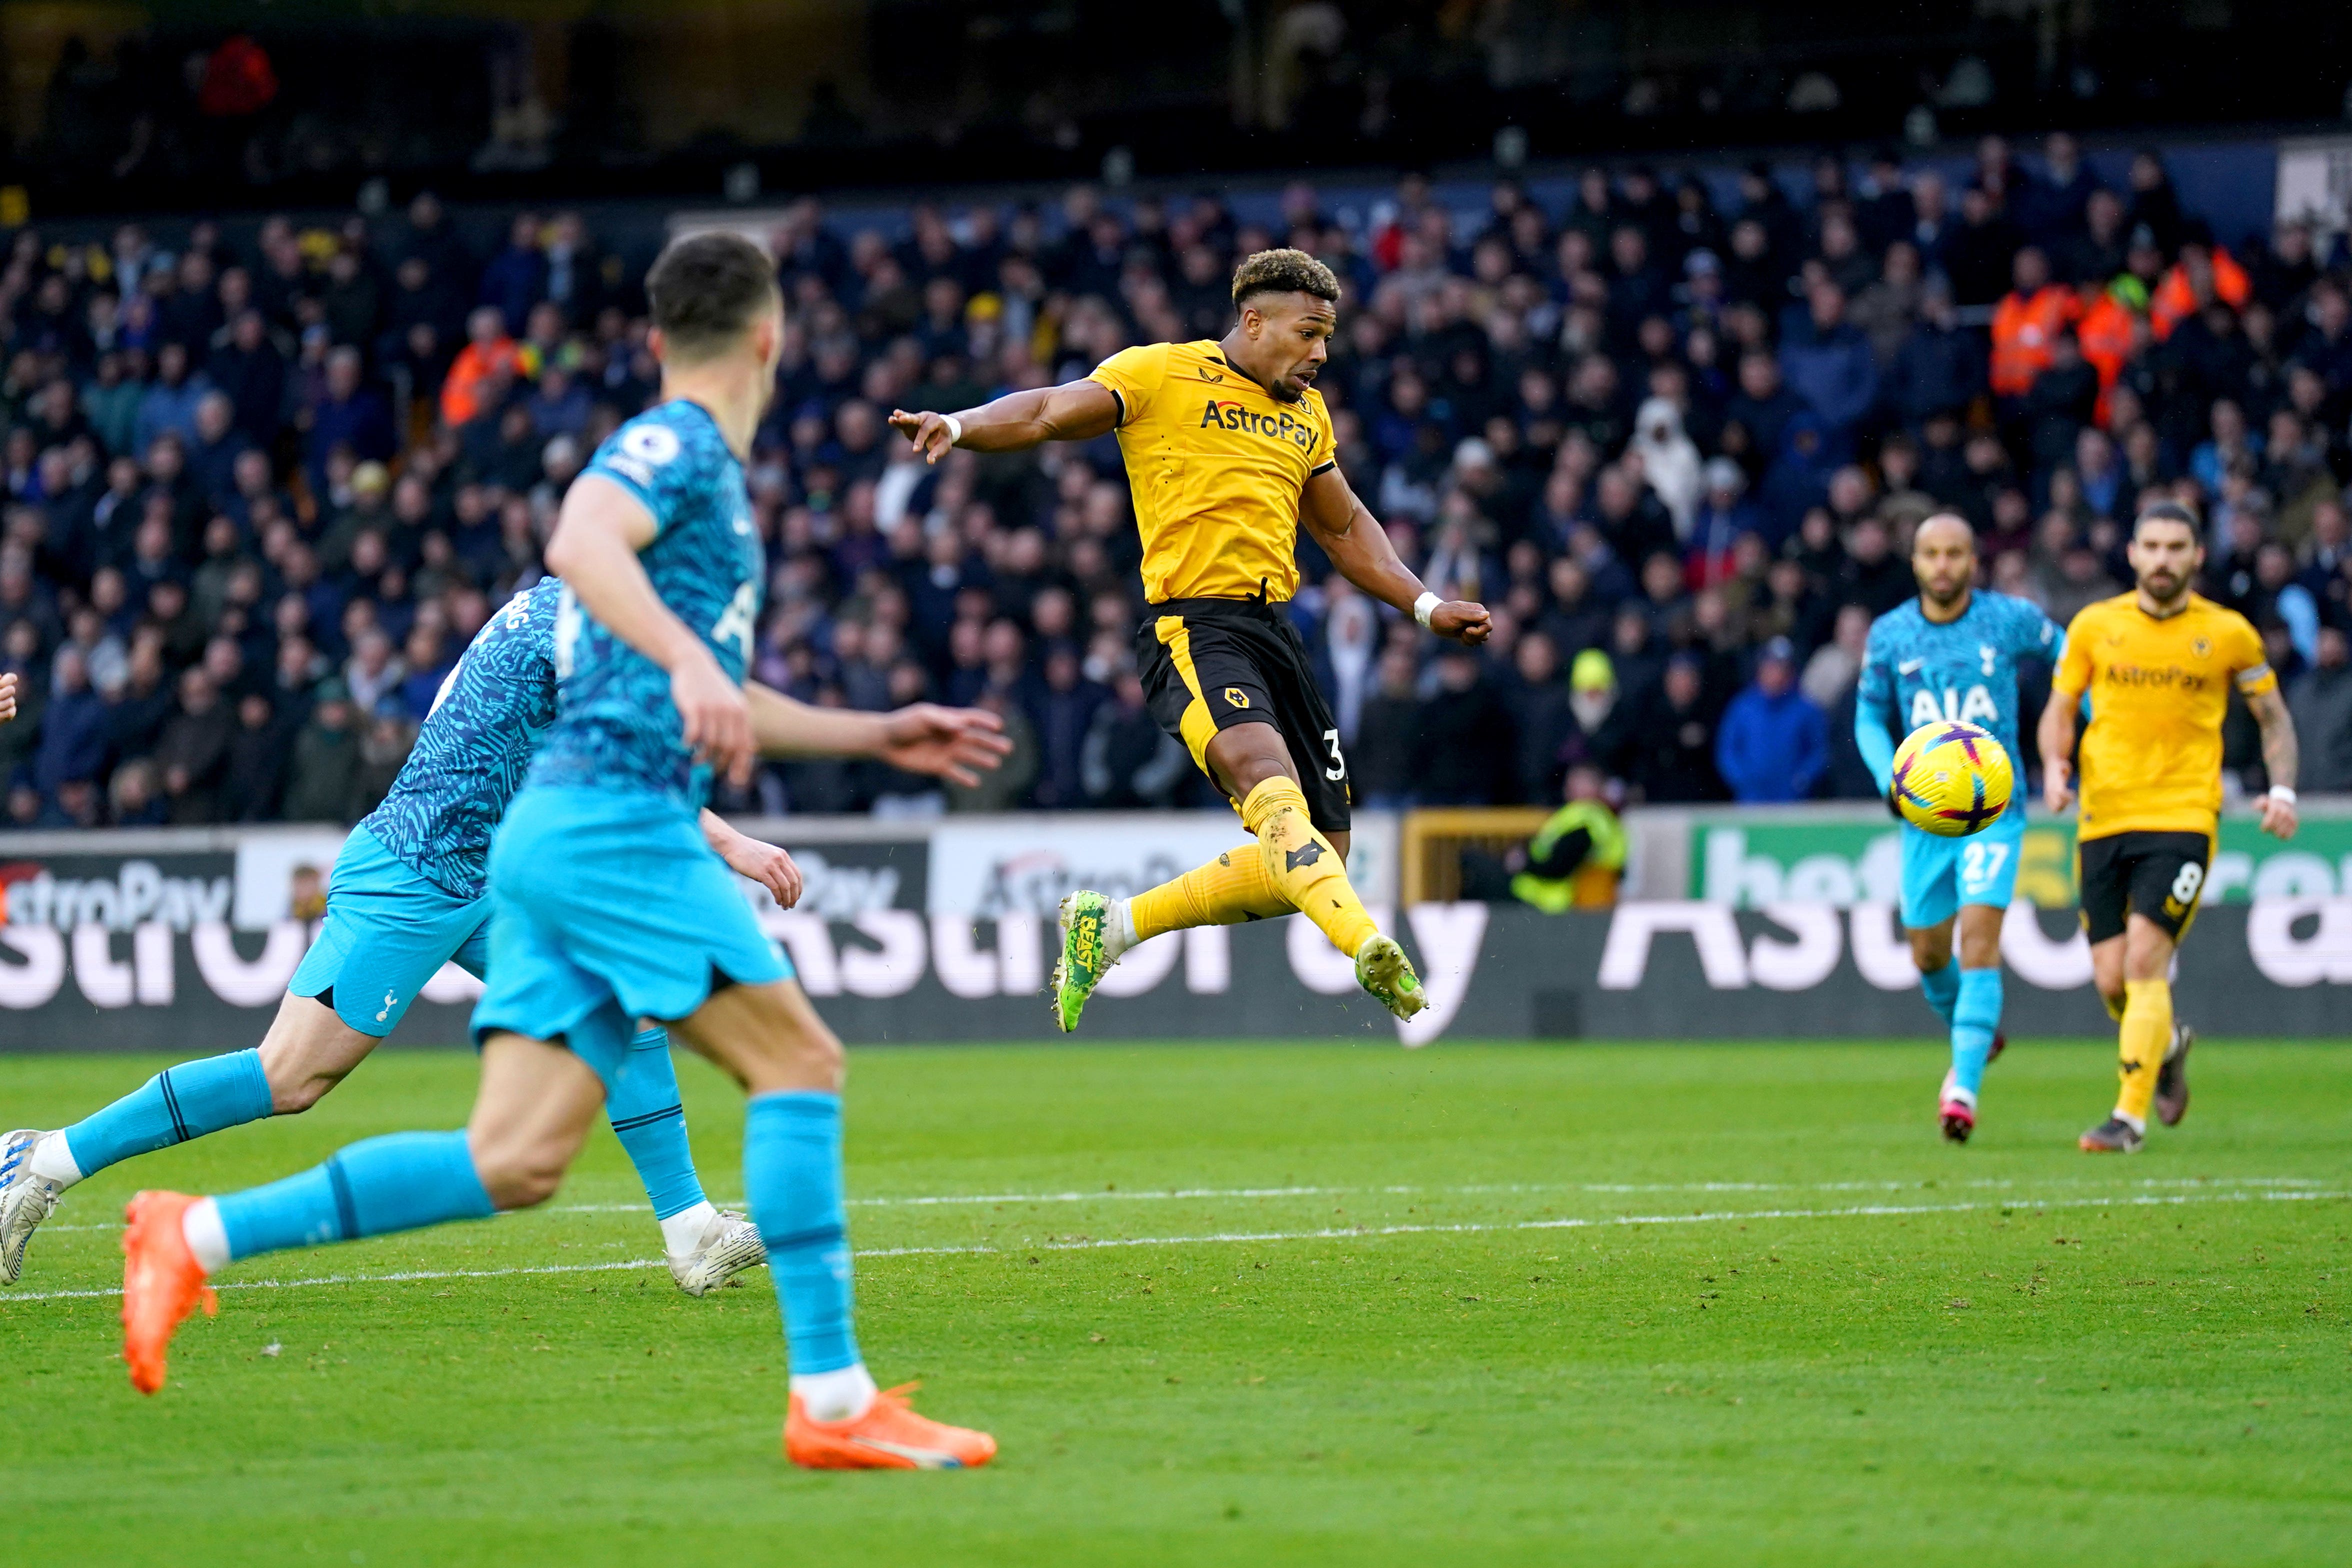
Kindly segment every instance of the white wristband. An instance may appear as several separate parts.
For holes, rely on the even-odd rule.
[[[1430,627],[1432,613],[1443,601],[1435,592],[1424,591],[1415,601],[1412,609],[1413,617],[1424,628]]]
[[[2272,785],[2268,792],[2269,798],[2288,805],[2294,805],[2297,802],[2297,794],[2294,788],[2284,785]]]
[[[963,427],[961,422],[955,415],[943,413],[940,417],[948,428],[950,437],[950,446],[960,445],[963,433]]]

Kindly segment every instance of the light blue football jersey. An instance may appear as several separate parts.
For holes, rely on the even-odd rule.
[[[483,895],[489,842],[555,713],[554,635],[561,595],[561,582],[548,577],[513,598],[485,623],[446,679],[405,762],[383,803],[362,824],[398,859],[457,899],[474,900]]]
[[[747,674],[762,595],[764,552],[753,521],[743,470],[709,414],[697,404],[673,399],[628,421],[600,447],[583,471],[619,485],[650,510],[658,532],[639,556],[656,594],[671,611],[698,632],[729,677],[740,683]],[[603,626],[564,589],[558,605],[554,653],[557,688],[556,716],[526,780],[527,786],[584,786],[666,796],[690,813],[699,809],[708,795],[710,770],[688,749],[666,671]]]
[[[2031,658],[2054,666],[2063,648],[2064,631],[2035,605],[2011,595],[1979,590],[1961,616],[1942,626],[1927,621],[1916,597],[1875,620],[1871,628],[1857,695],[1858,725],[1874,719],[1885,725],[1895,745],[1918,726],[1941,720],[1971,722],[1991,732],[2016,761],[2020,753],[2019,665]],[[2012,796],[2011,812],[2022,812],[2022,788]]]

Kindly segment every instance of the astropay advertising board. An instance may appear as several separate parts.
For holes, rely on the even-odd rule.
[[[1911,1037],[1933,1031],[1893,909],[1864,875],[1840,898],[1787,896],[1795,869],[1772,884],[1760,839],[1746,840],[1739,873],[1754,908],[1716,900],[1632,900],[1610,912],[1545,916],[1517,904],[1430,904],[1393,910],[1397,820],[1371,812],[1358,816],[1349,861],[1376,918],[1412,951],[1433,1005],[1401,1026],[1356,989],[1350,962],[1302,917],[1169,934],[1138,948],[1112,970],[1085,1015],[1086,1038],[1344,1038],[1419,1045],[1440,1039]],[[829,1020],[851,1042],[1052,1039],[1045,996],[1056,950],[1055,906],[1072,887],[1132,892],[1248,842],[1229,812],[950,818],[934,824],[782,818],[738,825],[792,849],[808,881],[799,907],[786,911],[748,881],[742,894]],[[320,888],[343,835],[336,829],[208,829],[18,836],[0,846],[0,1051],[143,1049],[187,1058],[256,1043],[315,933]],[[2179,1005],[2210,1034],[2341,1038],[2352,993],[2351,882],[2255,872],[2255,901],[2208,906],[2180,953]],[[2071,910],[2036,910],[2023,888],[2003,927],[2011,1037],[2099,1035],[2112,1027],[2091,988],[2088,950]],[[407,1016],[398,1043],[461,1045],[478,981],[446,965]]]
[[[1939,1028],[1918,994],[1906,945],[1888,905],[1777,904],[1754,911],[1676,900],[1628,902],[1607,913],[1548,916],[1517,905],[1435,904],[1372,911],[1413,953],[1433,1005],[1411,1024],[1396,1024],[1356,988],[1351,963],[1303,916],[1168,934],[1141,945],[1112,969],[1084,1016],[1087,1039],[1344,1039],[1421,1047],[1444,1038],[1677,1040],[1926,1037]],[[183,1058],[239,1048],[258,1039],[312,932],[291,919],[258,933],[203,921],[182,931],[156,920],[122,931],[102,924],[0,926],[0,1051],[152,1049]],[[752,900],[757,915],[826,1018],[852,1044],[1054,1039],[1045,993],[1056,941],[1053,921],[1020,909],[987,920],[877,906],[838,921]],[[2340,1037],[2352,987],[2352,898],[2314,898],[2209,909],[2181,952],[2176,1003],[2210,1037]],[[2011,910],[2003,939],[2010,1037],[2100,1036],[2112,1028],[2091,986],[2088,949],[2069,920],[2021,904]],[[461,1044],[477,982],[449,966],[425,990],[398,1037],[422,1046]]]

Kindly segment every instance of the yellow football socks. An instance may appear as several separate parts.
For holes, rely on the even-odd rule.
[[[2126,981],[2126,1006],[2119,1033],[2120,1089],[2116,1113],[2144,1126],[2172,1033],[2173,1012],[2168,980],[2156,979]]]
[[[1288,914],[1294,907],[1269,878],[1259,845],[1254,842],[1223,853],[1213,860],[1131,898],[1129,912],[1139,942],[1170,931],[1210,925],[1224,925]]]
[[[2108,998],[2102,991],[2101,999],[2113,1020],[2120,1025],[2125,1017],[2125,1003]]]
[[[1241,808],[1244,826],[1257,837],[1266,877],[1283,897],[1318,926],[1339,951],[1351,958],[1377,928],[1349,882],[1342,858],[1311,825],[1307,804],[1298,785],[1286,776],[1265,779],[1249,793]]]

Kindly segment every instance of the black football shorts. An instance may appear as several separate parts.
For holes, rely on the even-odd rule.
[[[2083,841],[2078,846],[2081,918],[2089,941],[2095,943],[2125,934],[2128,913],[2139,913],[2161,927],[2176,942],[2183,937],[2195,916],[2213,850],[2213,840],[2205,834],[2188,831],[2127,831]]]
[[[1304,644],[1279,602],[1202,598],[1173,600],[1149,607],[1138,637],[1139,668],[1150,710],[1165,731],[1182,741],[1201,770],[1223,788],[1206,757],[1206,747],[1217,732],[1240,723],[1268,722],[1285,738],[1316,828],[1326,835],[1349,831],[1351,820],[1349,779],[1337,723],[1317,685]]]

